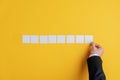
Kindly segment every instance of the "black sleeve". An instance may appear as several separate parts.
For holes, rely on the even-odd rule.
[[[89,80],[106,80],[106,77],[103,70],[102,65],[102,61],[100,57],[98,56],[94,56],[87,59],[88,66],[89,76]]]

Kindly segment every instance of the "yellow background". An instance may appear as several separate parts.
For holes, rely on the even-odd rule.
[[[42,45],[38,44],[28,44],[22,45],[22,35],[26,34],[33,35],[39,35],[43,34],[46,35],[53,34],[58,35],[62,34],[65,35],[72,34],[74,35],[79,34],[86,35],[90,35],[90,34],[94,36],[94,41],[101,44],[105,50],[103,57],[102,55],[103,62],[103,66],[108,80],[120,80],[120,42],[119,44],[120,38],[120,0],[0,0],[0,80],[88,80],[87,64],[86,63],[87,56],[87,52],[89,45],[87,44],[53,44]]]

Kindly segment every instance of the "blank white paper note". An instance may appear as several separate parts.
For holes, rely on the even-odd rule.
[[[40,44],[47,44],[48,42],[48,36],[46,36],[42,35],[41,37],[40,35]]]
[[[82,35],[76,35],[76,43],[81,44],[85,43],[84,42],[84,36]]]
[[[65,36],[63,35],[58,35],[57,38],[57,43],[61,43],[59,44],[65,43]]]
[[[68,43],[74,43],[74,35],[68,35],[66,36],[67,42]]]
[[[56,43],[56,35],[49,35],[48,37],[49,43]]]
[[[31,38],[31,43],[33,43],[37,44],[38,43],[38,39],[39,39],[37,35],[32,35]]]
[[[89,43],[93,42],[93,36],[91,35],[86,35],[85,38],[85,43],[89,44]]]
[[[30,43],[30,36],[28,35],[23,35],[22,38],[22,43]]]

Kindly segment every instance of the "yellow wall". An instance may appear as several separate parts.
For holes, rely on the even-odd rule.
[[[88,75],[86,61],[86,53],[88,48],[88,44],[65,44],[61,45],[57,44],[54,45],[50,44],[46,45],[35,44],[29,44],[23,45],[21,40],[23,34],[27,34],[31,35],[34,34],[38,35],[45,34],[54,34],[58,35],[63,34],[65,35],[70,34],[76,35],[77,34],[89,35],[90,34],[94,35],[94,41],[100,43],[104,47],[105,51],[103,57],[103,65],[105,72],[107,76],[107,80],[120,80],[119,72],[120,70],[120,42],[119,44],[120,38],[120,0],[0,0],[0,80],[88,80]]]

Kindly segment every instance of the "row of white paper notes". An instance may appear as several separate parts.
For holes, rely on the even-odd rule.
[[[83,43],[88,44],[92,42],[93,42],[93,35],[22,35],[22,43],[27,44],[85,44]]]

